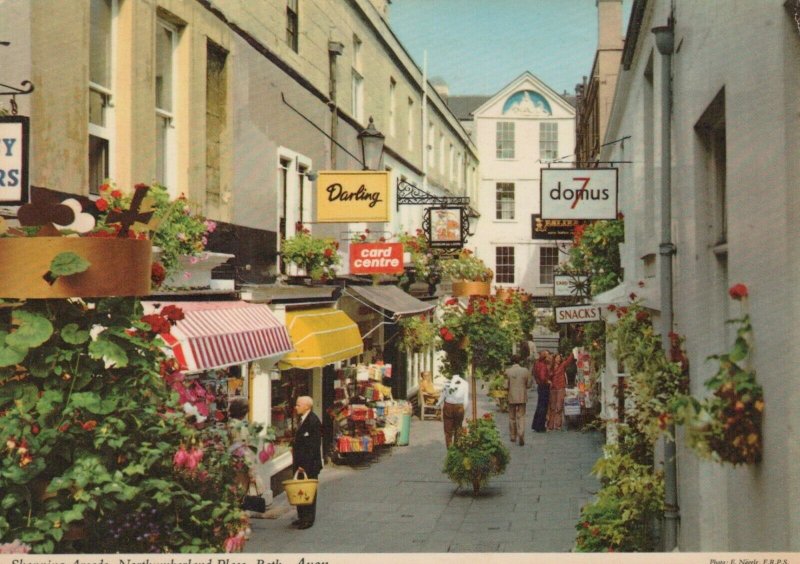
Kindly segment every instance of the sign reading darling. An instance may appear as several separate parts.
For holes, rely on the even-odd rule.
[[[355,171],[319,171],[316,187],[317,222],[343,223],[358,222],[389,222],[389,172]]]
[[[618,169],[614,168],[604,169],[541,169],[541,219],[599,220],[606,219],[617,219]]]

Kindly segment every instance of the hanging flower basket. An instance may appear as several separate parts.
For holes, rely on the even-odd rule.
[[[150,291],[151,261],[151,241],[143,239],[77,237],[9,237],[0,239],[0,292],[3,298],[35,299],[44,298],[130,296],[148,295]],[[65,253],[72,253],[90,264],[86,270],[69,275],[48,278],[54,258]]]
[[[489,282],[466,281],[462,280],[460,281],[454,281],[452,284],[452,295],[462,297],[475,296],[489,296],[491,287]]]

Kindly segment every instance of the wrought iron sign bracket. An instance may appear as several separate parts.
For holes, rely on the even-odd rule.
[[[399,205],[421,205],[469,208],[470,201],[470,197],[446,196],[436,196],[428,193],[420,188],[401,179],[397,180],[397,192],[396,207],[399,212]]]
[[[16,99],[16,95],[27,95],[32,93],[34,89],[34,84],[27,80],[21,81],[21,86],[26,87],[25,90],[9,85],[0,82],[0,88],[9,90],[0,90],[0,96],[11,96],[11,114],[17,116],[18,110]]]

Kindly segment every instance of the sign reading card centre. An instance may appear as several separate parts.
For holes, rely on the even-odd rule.
[[[403,245],[399,243],[351,243],[349,248],[350,264],[350,274],[399,274],[404,271],[403,252]]]
[[[389,222],[389,172],[355,171],[320,171],[316,183],[317,223]]]
[[[618,183],[618,169],[614,168],[605,169],[541,169],[541,219],[600,220],[617,218]]]

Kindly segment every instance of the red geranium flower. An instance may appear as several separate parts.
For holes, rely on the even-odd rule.
[[[89,420],[82,424],[82,428],[87,431],[92,431],[97,425],[97,421],[93,420]]]
[[[99,211],[105,211],[107,210],[109,205],[107,200],[101,198],[94,202],[96,207]]]
[[[103,184],[99,186],[99,191],[102,192],[108,191],[110,189],[110,185],[106,183]]]
[[[151,266],[151,282],[154,287],[159,287],[164,281],[166,276],[166,272],[163,266],[160,262],[154,262]]]
[[[140,320],[150,325],[151,331],[157,334],[168,333],[170,330],[170,324],[168,320],[163,316],[154,314],[149,314],[151,315],[144,315]]]
[[[611,304],[607,307],[608,311],[613,312],[617,309],[616,305],[612,304]]]
[[[324,250],[324,255],[326,258],[330,258],[333,254],[333,250],[329,248],[328,248]]]
[[[644,311],[640,311],[636,313],[636,321],[638,322],[642,322],[646,321],[649,317],[648,313]]]
[[[111,192],[111,196],[114,198],[121,198],[122,196],[122,192],[119,190],[114,190]]]
[[[169,321],[173,322],[185,319],[184,311],[179,307],[174,305],[167,305],[162,308],[161,312],[161,316],[166,317]]]
[[[748,289],[746,285],[739,283],[729,288],[729,294],[732,299],[739,301],[744,298],[749,296]]]

